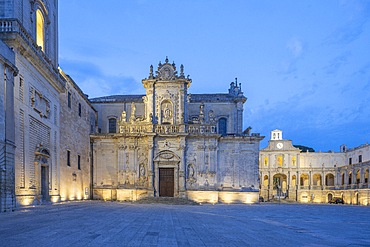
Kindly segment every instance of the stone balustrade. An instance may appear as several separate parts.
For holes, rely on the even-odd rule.
[[[53,65],[51,61],[45,54],[41,49],[41,47],[37,45],[35,41],[32,37],[17,19],[14,19],[6,18],[4,19],[0,19],[0,37],[10,34],[18,34],[27,44],[35,53],[44,64],[51,71],[58,77],[60,78],[59,72],[57,68]]]

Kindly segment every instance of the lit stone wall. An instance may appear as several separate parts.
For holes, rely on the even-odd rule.
[[[15,143],[14,114],[14,103],[13,99],[14,89],[14,76],[17,72],[17,68],[15,66],[15,57],[13,52],[7,45],[0,41],[0,71],[2,71],[0,74],[0,212],[10,211],[14,210],[15,206],[14,176],[15,158]]]
[[[95,111],[86,97],[71,78],[61,71],[61,73],[66,80],[66,91],[60,95],[60,104],[61,109],[60,118],[60,139],[59,143],[60,149],[60,155],[59,159],[60,165],[60,198],[62,201],[67,200],[74,200],[89,199],[91,194],[91,168],[90,139],[89,135],[94,133],[91,128],[91,126],[95,126],[95,119],[90,116],[96,114]],[[68,105],[68,92],[71,96],[71,103],[70,108]],[[68,165],[67,156],[67,151],[70,151],[70,162]],[[78,157],[80,157],[80,167],[78,167]]]
[[[59,167],[58,163],[59,149],[59,114],[60,110],[59,97],[59,88],[55,88],[52,82],[52,78],[46,77],[43,70],[35,65],[37,57],[26,58],[16,50],[16,63],[19,70],[19,74],[15,80],[15,123],[17,135],[16,142],[16,179],[15,184],[18,204],[21,205],[40,203],[46,199],[41,196],[41,172],[42,166],[47,166],[48,170],[49,196],[58,198],[59,192]],[[42,162],[35,163],[37,149],[41,147],[47,149],[49,153],[47,159]]]

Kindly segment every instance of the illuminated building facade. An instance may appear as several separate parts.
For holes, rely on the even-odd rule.
[[[147,93],[143,95],[120,95],[97,98],[89,100],[98,112],[98,119],[99,134],[92,135],[94,174],[94,199],[135,200],[146,197],[178,197],[187,198],[200,202],[223,202],[230,203],[235,202],[250,203],[258,201],[258,157],[259,143],[263,138],[256,134],[251,134],[249,128],[242,132],[243,108],[246,99],[237,82],[230,84],[229,92],[224,94],[187,94],[192,80],[184,76],[184,68],[181,64],[179,73],[174,63],[170,64],[166,57],[165,63],[159,63],[157,71],[153,72],[153,66],[150,67],[149,77],[141,81]]]
[[[1,178],[0,211],[6,211],[11,210],[18,205],[24,205],[37,204],[46,201],[56,201],[82,197],[87,198],[90,192],[90,163],[89,159],[90,147],[89,141],[90,125],[91,117],[95,112],[86,97],[72,80],[58,69],[58,1],[48,1],[44,0],[30,1],[15,0],[11,1],[1,0],[0,5],[0,46],[1,50],[0,63],[1,67],[0,102],[0,131],[1,145],[0,150]],[[65,162],[66,149],[70,150],[69,167],[61,169]],[[65,106],[67,100],[71,100],[71,107]],[[75,126],[82,125],[81,129]],[[80,158],[79,168],[77,163]]]
[[[278,199],[306,203],[327,203],[334,198],[341,198],[347,204],[352,204],[369,205],[370,187],[369,180],[370,158],[370,145],[367,144],[353,149],[348,149],[344,144],[340,148],[340,152],[314,152],[302,151],[292,145],[292,141],[283,139],[281,130],[275,130],[271,132],[271,137],[268,146],[260,151],[259,171],[260,175],[260,195],[266,200]]]

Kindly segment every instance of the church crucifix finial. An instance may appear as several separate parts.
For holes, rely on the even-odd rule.
[[[184,67],[182,63],[180,66],[180,77],[183,78],[184,78]]]
[[[166,56],[165,63],[168,63],[169,59],[168,61],[168,56]]]
[[[150,65],[150,69],[149,78],[152,79],[153,79],[154,75],[153,74],[153,65]]]

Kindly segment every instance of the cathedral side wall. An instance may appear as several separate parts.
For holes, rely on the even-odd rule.
[[[218,164],[219,168],[218,174],[220,175],[219,179],[220,187],[227,188],[247,190],[258,191],[259,186],[258,181],[258,158],[259,150],[258,152],[259,142],[250,142],[239,140],[241,141],[226,139],[221,139],[219,146],[219,160]]]
[[[74,83],[68,78],[65,93],[60,94],[61,113],[60,116],[60,162],[60,196],[62,201],[67,200],[75,200],[88,199],[90,198],[91,182],[91,165],[90,140],[91,126],[95,124],[91,122],[91,115],[95,114],[94,110],[88,102],[86,98],[81,95],[81,92],[74,87]],[[70,93],[71,97],[70,107],[68,104],[68,93]]]

